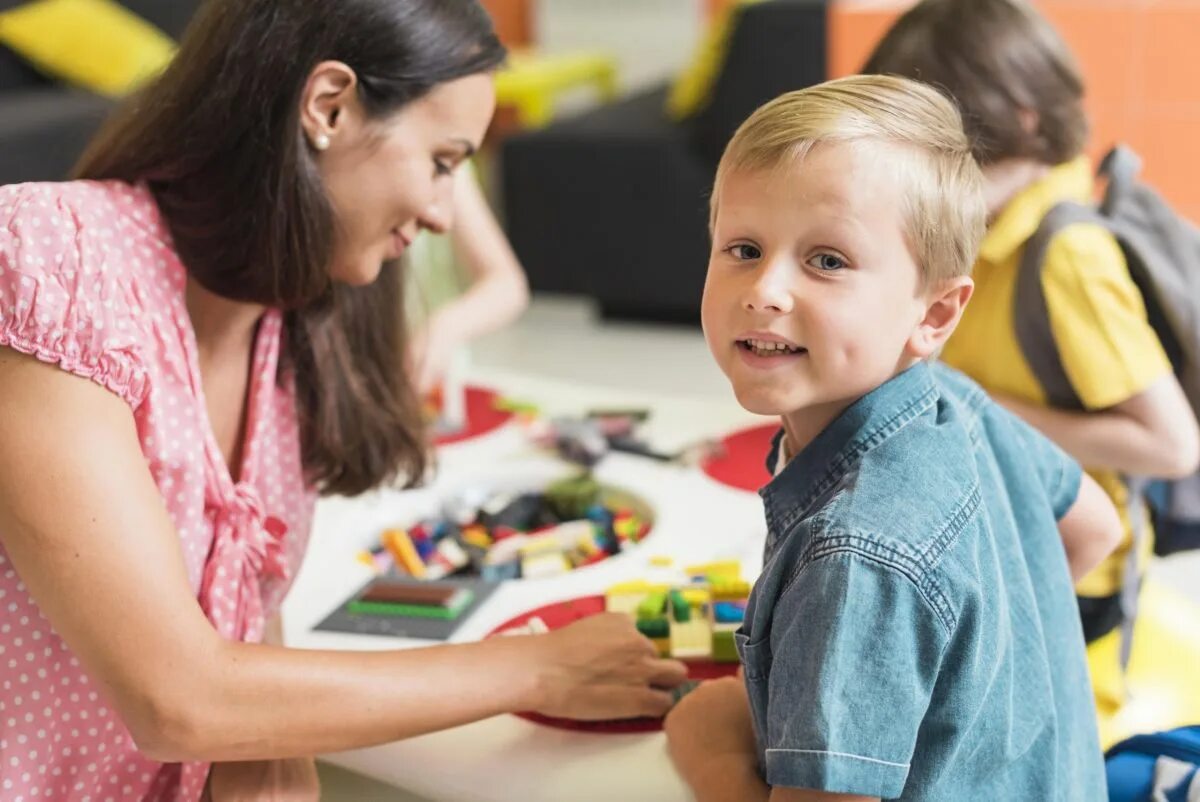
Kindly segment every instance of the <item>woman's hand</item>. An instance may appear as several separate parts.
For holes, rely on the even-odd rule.
[[[632,620],[627,615],[609,613],[589,617],[562,629],[530,638],[529,653],[537,673],[532,709],[544,715],[585,720],[615,719],[665,715],[672,703],[669,690],[686,680],[687,668],[679,661],[660,659],[653,644],[638,632]]]
[[[309,758],[226,763],[213,763],[203,802],[320,802],[320,787],[314,759]]]

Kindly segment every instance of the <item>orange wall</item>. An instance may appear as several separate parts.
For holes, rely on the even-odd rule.
[[[493,19],[498,37],[508,48],[530,46],[533,33],[533,17],[532,0],[480,0]]]
[[[1086,107],[1093,126],[1091,154],[1096,157],[1117,141],[1129,143],[1146,159],[1144,176],[1185,215],[1200,222],[1200,51],[1200,0],[1041,0],[1037,4],[1059,30],[1081,63],[1087,87]],[[835,0],[829,15],[829,72],[831,78],[856,72],[898,13],[912,4],[911,0]]]

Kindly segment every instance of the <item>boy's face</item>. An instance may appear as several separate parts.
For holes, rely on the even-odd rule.
[[[906,155],[890,146],[878,144],[820,144],[797,163],[772,170],[728,174],[721,189],[701,316],[709,346],[741,404],[754,413],[784,416],[786,421],[813,436],[850,404],[935,349],[921,333],[929,308],[904,232],[904,199],[894,163]]]

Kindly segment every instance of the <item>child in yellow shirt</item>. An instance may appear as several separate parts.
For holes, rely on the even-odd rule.
[[[1052,26],[1028,3],[1018,0],[923,0],[903,15],[879,44],[863,71],[918,78],[942,88],[960,104],[976,158],[983,168],[989,224],[974,270],[975,297],[943,353],[944,360],[974,378],[1003,404],[1045,433],[1084,465],[1121,510],[1127,534],[1123,547],[1079,582],[1076,589],[1095,676],[1119,676],[1119,671],[1096,672],[1098,662],[1111,664],[1117,656],[1116,632],[1123,620],[1120,592],[1132,542],[1128,488],[1123,475],[1177,479],[1195,473],[1200,456],[1200,441],[1196,421],[1148,318],[1144,302],[1128,271],[1120,246],[1110,233],[1094,224],[1070,225],[1053,238],[1046,254],[1041,280],[1050,322],[1063,367],[1085,409],[1070,411],[1051,407],[1019,345],[1015,323],[1015,289],[1024,249],[1048,211],[1062,201],[1093,201],[1092,169],[1083,151],[1089,129],[1082,105],[1084,85],[1074,59]],[[1096,687],[1101,710],[1121,703],[1121,687]]]

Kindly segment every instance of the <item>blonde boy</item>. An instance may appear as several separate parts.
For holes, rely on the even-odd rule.
[[[951,799],[1055,800],[1104,798],[1104,776],[1071,581],[1100,561],[1120,537],[1120,524],[1108,498],[1057,447],[996,405],[969,379],[930,362],[954,329],[973,291],[969,270],[985,226],[980,173],[954,106],[934,89],[904,79],[877,76],[842,79],[783,96],[757,111],[736,134],[720,164],[713,199],[713,247],[702,309],[709,347],[747,410],[781,416],[782,429],[769,462],[777,476],[762,492],[769,532],[764,565],[738,638],[745,679],[702,685],[667,720],[672,758],[700,800]]]

